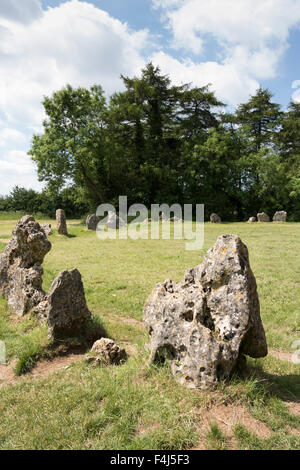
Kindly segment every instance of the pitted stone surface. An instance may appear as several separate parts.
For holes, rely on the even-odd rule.
[[[91,350],[94,355],[87,355],[87,362],[93,362],[97,364],[104,363],[108,365],[115,364],[113,365],[118,365],[122,364],[126,361],[127,357],[126,351],[118,346],[114,340],[107,338],[102,338],[96,341],[93,345]]]
[[[207,388],[215,385],[222,379],[229,377],[245,354],[254,357],[264,357],[267,353],[267,346],[263,327],[260,316],[260,310],[255,278],[250,267],[247,248],[236,235],[222,235],[207,253],[202,264],[192,269],[187,270],[183,280],[177,284],[169,280],[157,286],[150,295],[144,307],[144,321],[151,338],[151,360],[155,362],[166,356],[170,361],[175,380],[189,388]]]
[[[42,281],[43,269],[41,265],[45,256],[51,250],[51,244],[47,239],[45,232],[32,216],[26,215],[18,222],[13,231],[13,236],[0,257],[0,292],[7,300],[8,305],[17,315],[22,316],[28,312],[45,298],[45,293],[42,289]]]

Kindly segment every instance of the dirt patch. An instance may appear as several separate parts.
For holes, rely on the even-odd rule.
[[[293,428],[289,426],[287,426],[287,429],[289,433],[295,436],[300,437],[300,430],[298,429]]]
[[[262,422],[254,418],[245,407],[239,404],[236,405],[232,404],[227,405],[223,404],[216,404],[207,409],[199,411],[201,421],[199,427],[199,431],[202,438],[198,445],[193,450],[200,450],[206,448],[204,443],[206,434],[210,429],[210,424],[217,424],[218,426],[226,436],[227,444],[227,448],[235,449],[233,429],[235,425],[239,424],[244,426],[249,431],[261,438],[268,438],[273,432]]]
[[[120,340],[117,342],[120,347],[125,349],[127,354],[129,357],[134,356],[137,354],[137,347],[130,342],[126,340]]]
[[[57,357],[50,361],[43,359],[38,362],[35,367],[31,372],[27,374],[27,377],[39,378],[43,378],[59,370],[65,369],[72,364],[81,361],[85,355],[79,354],[71,354],[67,356]]]
[[[160,426],[159,422],[155,422],[149,425],[145,425],[141,424],[137,427],[136,432],[137,435],[144,435],[152,432],[159,428]]]
[[[113,314],[109,316],[109,320],[110,319],[117,321],[121,321],[123,323],[140,328],[145,328],[142,322],[133,318],[125,317]]]
[[[269,354],[278,359],[282,361],[291,362],[292,362],[292,354],[287,352],[279,351],[271,349],[268,350]]]
[[[287,407],[288,406],[290,413],[294,415],[295,416],[300,417],[300,399],[299,401],[287,402],[286,403]]]
[[[37,379],[44,378],[57,371],[66,368],[72,364],[78,362],[83,359],[84,355],[80,354],[71,354],[67,356],[55,357],[52,361],[43,359],[38,361],[34,369],[30,372],[25,375],[20,376],[16,376],[14,370],[17,363],[17,359],[14,359],[10,364],[6,365],[0,365],[0,388],[4,386],[11,385],[33,379]]]
[[[13,384],[17,382],[18,378],[15,374],[14,371],[17,361],[17,359],[14,359],[10,364],[6,365],[4,365],[0,364],[0,388],[4,387],[2,386]]]
[[[13,359],[8,365],[0,365],[0,388],[4,386],[15,384],[23,381],[27,381],[33,379],[39,379],[44,378],[57,371],[68,368],[71,364],[79,362],[85,358],[85,352],[78,353],[75,353],[59,355],[55,356],[50,359],[40,359],[32,370],[27,374],[20,376],[15,375],[14,369],[18,361],[17,359]],[[137,351],[136,347],[128,341],[119,341],[118,344],[125,349],[128,356],[130,357],[136,355]]]

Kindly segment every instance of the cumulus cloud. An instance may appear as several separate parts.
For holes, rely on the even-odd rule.
[[[0,5],[0,18],[4,18],[15,21],[23,23],[27,23],[33,21],[33,20],[42,16],[42,9],[39,0],[1,0]]]
[[[215,92],[218,98],[227,102],[237,104],[243,101],[245,97],[247,98],[249,94],[254,94],[259,85],[257,81],[248,76],[244,76],[238,72],[233,64],[220,64],[216,62],[211,62],[195,63],[190,58],[182,62],[163,52],[159,52],[152,56],[152,60],[155,65],[159,65],[164,74],[169,74],[172,80],[175,84],[190,83],[200,87],[211,83],[210,89]]]
[[[296,80],[292,82],[292,89],[296,90],[292,93],[292,100],[297,103],[300,103],[300,80]]]
[[[24,145],[27,141],[27,139],[25,135],[21,132],[16,129],[12,128],[8,128],[3,126],[0,130],[0,147],[4,147],[8,144],[6,143],[14,142],[15,147],[16,146],[24,146]]]
[[[300,4],[298,0],[170,0],[153,0],[153,5],[157,8],[161,7],[163,14],[163,21],[172,34],[171,47],[177,50],[183,50],[186,56],[193,56],[194,63],[184,63],[178,64],[178,73],[185,67],[187,74],[191,74],[192,70],[202,72],[204,77],[209,76],[219,96],[232,104],[237,104],[240,100],[247,99],[249,94],[253,92],[253,85],[259,86],[259,81],[276,77],[278,73],[278,66],[282,57],[288,46],[288,40],[291,29],[300,26]],[[218,55],[215,62],[205,62],[203,58],[208,42],[214,41],[217,45]],[[244,93],[240,88],[244,83]]]
[[[100,83],[109,94],[121,87],[120,73],[129,74],[137,72],[144,63],[141,53],[147,42],[148,32],[144,30],[138,31],[130,31],[127,25],[111,17],[105,12],[88,3],[73,0],[62,4],[55,8],[48,8],[40,18],[31,23],[30,27],[3,20],[0,21],[7,31],[0,44],[0,59],[2,64],[0,74],[0,105],[7,118],[12,121],[31,122],[31,125],[38,125],[42,117],[42,110],[40,105],[43,95],[51,93],[70,82],[73,86],[89,86],[94,83]]]
[[[34,165],[30,158],[25,151],[11,150],[1,155],[0,168],[0,194],[8,194],[12,188],[16,185],[39,190],[43,185],[37,181]]]
[[[259,48],[273,41],[285,41],[288,37],[290,29],[300,23],[300,8],[298,0],[196,0],[154,0],[154,5],[164,7],[169,27],[173,30],[174,45],[198,52],[198,35],[210,34],[220,42],[224,41],[229,44],[237,44],[252,48]]]
[[[3,122],[0,122],[0,141],[2,145],[0,155],[0,167],[12,172],[14,167],[18,173],[18,163],[14,161],[17,154],[12,153],[21,137],[17,132],[13,133],[10,128],[24,129],[24,133],[28,136],[40,127],[44,116],[42,104],[43,96],[51,94],[69,83],[73,86],[90,86],[95,83],[101,84],[105,91],[110,94],[121,88],[120,74],[128,75],[137,74],[144,64],[143,49],[148,45],[149,35],[147,30],[133,31],[124,23],[112,17],[106,12],[97,8],[93,4],[76,0],[67,1],[54,8],[42,9],[38,0],[0,0],[0,109]]]

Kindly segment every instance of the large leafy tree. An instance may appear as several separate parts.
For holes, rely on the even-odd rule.
[[[131,183],[129,190],[137,199],[147,203],[156,202],[182,202],[185,188],[184,173],[191,162],[190,157],[194,144],[200,140],[205,140],[209,128],[217,125],[216,108],[222,105],[208,89],[208,87],[194,88],[187,84],[176,86],[172,85],[169,77],[161,74],[160,69],[149,63],[142,71],[141,77],[122,77],[126,88],[124,92],[117,93],[111,98],[109,115],[110,141],[114,146],[114,155],[122,152],[130,167],[127,174],[135,173],[135,179],[131,179]]]
[[[100,86],[93,86],[89,89],[81,88],[74,89],[69,85],[61,90],[56,92],[50,97],[45,97],[43,101],[46,117],[43,123],[44,131],[42,135],[34,135],[29,153],[37,165],[40,180],[46,181],[50,187],[61,188],[68,182],[84,188],[90,199],[97,203],[103,201],[105,188],[105,169],[106,147],[105,128],[106,106],[103,91]]]
[[[252,148],[253,152],[259,152],[264,147],[270,147],[273,145],[274,133],[278,130],[280,123],[280,119],[282,114],[280,110],[280,105],[272,102],[272,95],[269,90],[265,89],[259,88],[255,95],[251,96],[250,100],[246,103],[239,106],[236,111],[236,123],[242,125],[247,132],[252,143]]]

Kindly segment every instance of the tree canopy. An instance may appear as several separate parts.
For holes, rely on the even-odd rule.
[[[107,103],[101,86],[95,85],[90,88],[73,88],[69,85],[43,100],[46,115],[42,134],[33,136],[30,154],[37,165],[39,180],[47,182],[46,191],[58,195],[65,187],[71,187],[77,198],[94,208],[103,201],[117,204],[119,195],[127,195],[129,203],[142,202],[149,206],[153,203],[205,203],[206,217],[211,212],[217,212],[226,220],[242,220],[263,210],[271,214],[277,210],[286,209],[292,219],[300,218],[300,105],[292,102],[288,110],[283,112],[278,104],[273,102],[271,91],[260,88],[246,103],[240,104],[233,113],[224,113],[224,104],[219,101],[209,87],[193,87],[189,84],[173,85],[169,77],[162,74],[159,68],[150,63],[142,70],[140,77],[122,77],[124,90],[112,95]]]

